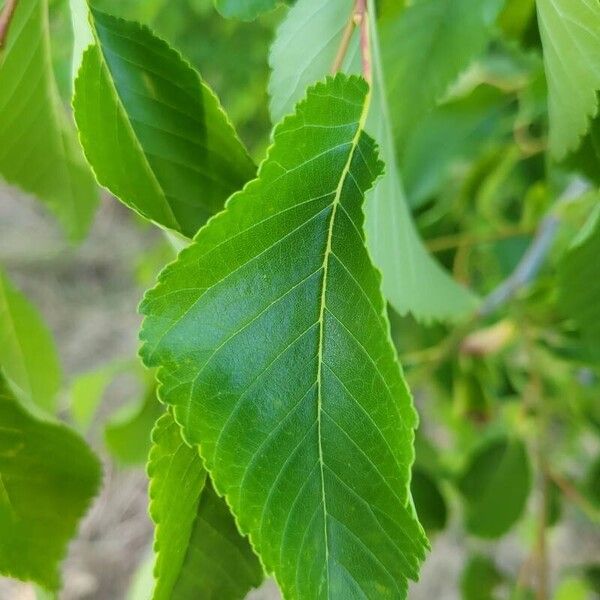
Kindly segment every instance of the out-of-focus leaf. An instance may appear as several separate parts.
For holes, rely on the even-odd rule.
[[[275,573],[284,595],[291,599],[323,596],[352,597],[361,588],[366,596],[404,597],[408,579],[416,576],[428,544],[409,503],[409,470],[413,457],[415,412],[391,342],[378,273],[370,261],[362,232],[364,195],[382,169],[373,141],[363,130],[368,108],[368,87],[362,79],[339,74],[310,88],[294,114],[275,127],[273,144],[257,178],[229,200],[226,210],[200,231],[193,243],[160,275],[158,285],[147,294],[140,308],[144,316],[141,355],[148,366],[160,366],[161,398],[170,405],[188,443],[197,444],[217,491],[225,495],[243,533],[248,533],[268,572]]]
[[[448,513],[446,501],[436,481],[430,473],[420,467],[414,467],[411,480],[411,491],[419,519],[425,530],[429,533],[440,531],[445,528],[447,521]]]
[[[18,391],[21,399],[30,401],[47,412],[54,413],[56,409],[56,395],[59,389],[61,380],[61,371],[57,353],[52,336],[35,307],[13,286],[4,273],[0,269],[0,365],[5,375]]]
[[[266,12],[273,9],[277,6],[279,0],[214,0],[216,7],[223,16],[230,18],[236,18],[244,20],[253,20],[262,13]]]
[[[112,365],[85,373],[77,377],[72,383],[70,391],[70,408],[73,419],[76,424],[81,430],[86,431],[90,426],[107,388],[114,378],[116,374],[116,368]]]
[[[586,476],[584,490],[587,496],[594,505],[600,510],[600,455],[592,464]]]
[[[548,108],[550,123],[549,139],[551,152],[556,159],[562,159],[567,152],[576,148],[589,126],[589,119],[597,113],[597,94],[600,89],[600,5],[597,0],[537,0],[536,4],[541,38],[543,45],[545,70],[548,83]]]
[[[403,144],[413,127],[425,113],[433,107],[474,57],[482,51],[491,34],[491,27],[502,4],[501,0],[420,0],[407,8],[399,18],[389,21],[382,26],[382,58],[387,77],[386,82],[390,107],[396,137],[401,143],[401,155],[403,151]]]
[[[386,101],[376,27],[372,20],[372,33],[374,73],[373,98],[366,129],[378,142],[386,167],[385,174],[370,193],[365,204],[367,241],[375,263],[382,272],[384,296],[401,315],[409,311],[419,318],[425,320],[455,318],[468,312],[476,305],[476,300],[452,279],[432,258],[423,246],[410,215],[397,166],[392,131]],[[291,9],[279,29],[269,58],[273,71],[269,87],[271,98],[270,110],[274,122],[290,111],[307,86],[328,73],[334,60],[342,33],[353,6],[352,0],[331,0],[325,3],[314,0],[299,0]],[[357,50],[359,41],[354,37],[343,65],[343,70],[352,73],[360,72],[360,61]],[[307,54],[307,46],[314,50]]]
[[[155,36],[145,27],[92,10],[92,26],[95,44],[86,51],[75,85],[74,110],[84,151],[100,182],[127,205],[149,220],[192,237],[206,220],[221,209],[226,198],[239,189],[255,174],[254,166],[211,90],[202,81],[198,73],[164,42]]]
[[[580,173],[600,187],[600,117],[597,116],[592,120],[588,131],[577,150],[569,155],[566,159],[565,166]]]
[[[460,587],[462,595],[462,600],[496,600],[495,590],[503,581],[503,577],[489,557],[481,555],[474,555],[468,559],[462,574],[460,582]]]
[[[131,465],[140,464],[146,461],[151,444],[151,432],[156,421],[165,410],[157,398],[155,386],[151,385],[145,394],[143,400],[123,406],[110,420],[105,427],[104,436],[106,446],[112,456],[123,465]]]
[[[563,257],[559,266],[558,276],[559,300],[566,314],[572,318],[579,326],[582,335],[595,359],[600,358],[600,303],[598,299],[600,295],[600,206],[597,206]]]
[[[553,600],[591,600],[591,591],[584,578],[569,577],[560,582],[553,597]]]
[[[51,590],[59,589],[60,581],[58,567],[65,554],[69,539],[74,535],[77,525],[97,491],[100,481],[100,463],[82,439],[64,425],[37,419],[23,409],[0,375],[0,571],[2,575],[35,582]]]
[[[521,515],[531,488],[531,471],[526,450],[522,442],[517,439],[510,439],[502,437],[487,443],[476,450],[471,457],[466,470],[461,477],[458,483],[463,496],[466,516],[466,525],[469,531],[475,535],[486,538],[494,538],[502,535],[511,528]]]
[[[152,592],[155,585],[153,570],[154,559],[151,553],[142,560],[136,570],[126,595],[126,600],[149,600],[152,596]]]
[[[247,539],[241,536],[225,501],[216,495],[204,469],[197,449],[189,446],[182,440],[179,427],[168,412],[158,420],[152,435],[153,444],[147,469],[150,480],[150,514],[156,525],[154,550],[156,555],[154,571],[155,581],[153,600],[187,600],[191,598],[212,598],[226,600],[243,599],[250,589],[259,586],[263,578],[262,568]]]
[[[47,0],[20,0],[15,11],[4,50],[0,55],[0,177],[39,198],[56,217],[72,239],[79,239],[84,236],[90,226],[97,202],[97,189],[92,176],[84,160],[74,132],[68,120],[57,90],[51,64]]]

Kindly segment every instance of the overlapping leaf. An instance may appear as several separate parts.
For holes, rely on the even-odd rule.
[[[84,160],[73,130],[68,121],[57,91],[52,71],[47,8],[47,0],[19,0],[9,31],[6,47],[0,55],[0,176],[8,182],[38,197],[59,220],[72,239],[80,239],[89,228],[97,202],[97,193],[94,180]]]
[[[455,318],[468,312],[475,304],[475,299],[454,281],[428,254],[419,237],[408,209],[397,164],[390,116],[387,104],[376,24],[373,18],[371,22],[374,68],[373,101],[367,124],[367,130],[380,144],[387,171],[369,195],[366,205],[366,225],[367,241],[375,263],[382,271],[384,296],[399,313],[411,312],[417,317],[425,320]],[[279,30],[271,52],[270,60],[273,71],[269,89],[271,97],[271,115],[275,121],[291,110],[307,85],[321,78],[330,70],[340,43],[341,36],[352,10],[353,0],[331,0],[325,3],[314,0],[299,0],[289,13]],[[342,67],[345,72],[360,72],[356,35],[351,44]],[[370,14],[375,14],[374,5],[369,5]]]
[[[559,295],[560,301],[567,315],[571,317],[578,324],[592,354],[596,359],[600,359],[600,304],[597,300],[600,296],[600,206],[598,206],[590,216],[586,224],[565,254],[559,266]]]
[[[226,17],[235,18],[245,20],[253,20],[262,13],[274,9],[280,0],[214,0],[216,8]]]
[[[0,269],[0,363],[5,375],[18,390],[22,399],[28,400],[50,413],[54,413],[56,406],[56,395],[60,385],[61,371],[57,354],[52,336],[35,307],[17,290],[13,286],[4,273]]]
[[[203,467],[197,449],[189,446],[182,440],[179,427],[168,412],[159,419],[153,433],[153,442],[148,468],[150,480],[150,513],[157,526],[155,536],[156,559],[154,573],[156,581],[153,600],[186,600],[193,598],[232,600],[242,599],[252,587],[258,586],[263,579],[262,569],[247,540],[240,535],[224,500],[216,495]]]
[[[522,514],[531,488],[531,470],[526,449],[520,440],[501,437],[483,445],[472,456],[465,472],[458,483],[465,501],[467,527],[472,534],[487,538],[496,538],[506,533]]]
[[[545,68],[548,85],[548,107],[550,123],[550,148],[555,158],[562,159],[567,152],[576,148],[581,137],[588,129],[589,119],[597,113],[597,94],[600,89],[600,4],[595,0],[537,0],[538,21],[543,47]]]
[[[226,210],[211,221],[163,274],[143,302],[142,354],[147,364],[160,366],[161,395],[172,407],[188,443],[197,444],[218,492],[225,494],[243,533],[248,533],[268,572],[274,573],[286,598],[405,597],[408,578],[416,578],[427,542],[409,503],[409,480],[416,416],[390,340],[379,278],[369,259],[362,235],[364,194],[382,170],[373,142],[363,131],[367,110],[367,86],[360,78],[339,75],[309,89],[307,99],[275,129],[274,142],[257,178],[229,200]]]
[[[66,551],[68,541],[75,532],[77,524],[96,492],[100,481],[100,466],[98,460],[80,437],[63,425],[43,421],[33,417],[22,408],[9,389],[4,379],[0,375],[0,573],[15,578],[33,581],[51,590],[58,589],[60,580],[58,566]]]
[[[150,220],[191,237],[210,216],[222,208],[225,199],[240,188],[254,173],[254,166],[211,90],[203,83],[198,73],[164,42],[153,35],[147,28],[92,10],[91,20],[95,43],[85,53],[75,86],[74,109],[84,151],[100,182],[131,208]]]

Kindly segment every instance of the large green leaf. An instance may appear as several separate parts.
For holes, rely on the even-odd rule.
[[[597,206],[580,232],[561,260],[558,273],[559,299],[566,313],[579,325],[582,334],[594,358],[600,358],[600,299],[600,206]]]
[[[411,129],[427,111],[431,109],[457,77],[484,48],[490,37],[491,27],[502,4],[502,0],[422,0],[413,4],[398,18],[385,23],[382,28],[382,57],[387,76],[386,83],[396,139],[402,149]]]
[[[503,535],[521,516],[531,489],[531,470],[526,449],[520,440],[501,437],[485,444],[476,450],[470,458],[469,465],[459,481],[459,487],[464,497],[466,514],[466,525],[470,532],[483,538],[494,538]]]
[[[0,375],[0,574],[34,582],[52,590],[58,589],[60,581],[58,566],[66,551],[68,542],[75,532],[79,520],[84,514],[100,483],[100,466],[98,460],[80,437],[62,424],[38,420],[22,409]]]
[[[368,109],[367,85],[359,78],[339,75],[309,89],[307,99],[275,129],[273,145],[256,179],[228,201],[226,210],[210,222],[159,278],[159,284],[143,300],[142,356],[148,365],[160,366],[161,396],[170,405],[188,443],[197,444],[217,490],[225,495],[243,533],[248,533],[268,572],[274,574],[286,598],[404,598],[408,579],[416,577],[427,543],[410,503],[409,486],[416,415],[391,343],[379,275],[370,262],[362,234],[364,194],[382,170],[373,141],[362,131]]]
[[[61,373],[58,357],[52,336],[35,307],[13,286],[4,273],[0,269],[0,363],[5,375],[18,390],[21,398],[32,402],[52,414],[56,408],[56,395],[60,387]]]
[[[432,258],[423,246],[410,215],[397,166],[391,122],[386,99],[383,70],[379,53],[378,37],[375,20],[371,19],[371,30],[374,71],[374,97],[366,129],[379,142],[387,171],[369,195],[366,205],[366,232],[368,244],[375,263],[382,271],[384,296],[399,313],[411,312],[420,319],[437,319],[454,318],[464,314],[474,307],[475,301],[472,296],[456,283]],[[291,110],[307,86],[323,77],[330,69],[336,54],[342,34],[353,6],[352,0],[331,0],[325,3],[314,0],[298,0],[279,29],[271,52],[270,61],[273,71],[269,89],[271,97],[270,107],[273,120],[277,120]],[[346,72],[359,72],[361,67],[356,36],[351,43],[343,68]],[[368,8],[374,12],[372,2]]]
[[[154,573],[156,582],[152,600],[187,600],[191,598],[230,600],[242,599],[252,587],[257,587],[263,579],[262,569],[247,540],[240,535],[224,500],[216,495],[204,469],[197,449],[189,446],[182,440],[179,427],[168,412],[158,420],[152,436],[153,442],[148,467],[150,482],[150,513],[156,525],[155,544],[156,559]]]
[[[216,7],[223,16],[231,18],[236,18],[244,20],[253,20],[262,13],[274,9],[280,0],[214,0]]]
[[[90,15],[95,42],[85,53],[75,85],[74,110],[84,151],[100,182],[132,209],[150,220],[191,237],[210,216],[222,208],[224,201],[254,175],[254,166],[211,90],[202,81],[197,72],[163,41],[157,38],[145,27],[92,10]]]
[[[97,193],[95,183],[84,159],[59,97],[52,71],[47,6],[47,0],[19,0],[10,28],[5,50],[0,56],[0,177],[39,198],[59,220],[72,239],[80,239],[89,228],[97,202]]]
[[[580,138],[586,131],[589,125],[589,119],[597,113],[597,93],[600,89],[600,3],[596,0],[537,0],[538,24],[543,45],[545,69],[548,86],[548,107],[550,123],[550,148],[555,158],[560,159],[569,151],[576,148]]]

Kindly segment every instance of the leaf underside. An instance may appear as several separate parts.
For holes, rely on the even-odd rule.
[[[597,93],[600,89],[600,65],[596,59],[600,54],[600,4],[595,0],[536,0],[539,28],[543,46],[545,68],[548,85],[548,108],[550,124],[549,140],[551,152],[556,159],[562,159],[568,151],[573,150],[579,145],[580,139],[589,127],[589,121],[597,112]]]
[[[366,129],[379,143],[386,166],[386,172],[368,196],[365,208],[367,241],[375,263],[382,273],[384,296],[401,315],[410,312],[420,320],[455,319],[467,313],[475,307],[476,299],[452,279],[430,256],[419,237],[410,213],[398,169],[390,117],[383,82],[384,77],[375,25],[373,21],[372,28],[373,63],[374,67],[373,99]],[[325,76],[330,70],[353,5],[352,0],[332,0],[318,4],[312,0],[298,0],[278,30],[270,55],[272,74],[269,85],[271,117],[276,121],[292,109],[295,102],[300,99],[306,87]],[[359,73],[361,69],[357,36],[355,34],[341,69],[349,73]]]
[[[373,141],[362,131],[367,109],[367,87],[362,79],[339,75],[309,89],[307,99],[275,129],[273,145],[256,179],[228,201],[226,209],[199,232],[193,244],[160,276],[159,283],[143,300],[142,355],[147,365],[160,366],[161,396],[173,409],[187,442],[198,446],[218,492],[225,495],[243,533],[248,534],[269,573],[273,572],[286,598],[405,598],[408,578],[415,578],[428,543],[409,503],[409,483],[416,415],[390,340],[379,278],[364,247],[362,205],[365,193],[382,170]]]
[[[145,27],[92,10],[90,16],[95,43],[86,50],[75,85],[74,111],[84,151],[100,183],[128,206],[146,218],[162,226],[192,237],[206,220],[221,209],[226,199],[255,174],[254,166],[211,90],[203,83],[197,72],[163,41],[156,37]]]
[[[50,590],[58,589],[60,581],[58,566],[66,551],[68,542],[75,532],[78,521],[84,514],[100,483],[100,466],[98,460],[80,437],[63,425],[38,420],[22,409],[0,375],[0,574],[34,582]]]
[[[232,600],[243,599],[251,588],[259,586],[263,578],[262,569],[247,540],[240,535],[225,501],[216,495],[203,467],[198,450],[189,446],[181,439],[180,429],[168,412],[158,420],[153,433],[153,441],[148,468],[150,483],[150,513],[157,526],[155,536],[155,587],[152,600],[186,600],[193,598]]]
[[[0,177],[39,198],[57,218],[72,239],[81,239],[89,228],[98,201],[95,181],[85,162],[73,131],[69,124],[56,87],[51,63],[47,0],[20,0],[14,13],[5,48],[0,53]]]

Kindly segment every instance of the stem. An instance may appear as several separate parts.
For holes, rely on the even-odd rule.
[[[589,519],[595,522],[600,522],[600,511],[595,508],[581,493],[572,482],[565,477],[547,468],[546,473],[547,477],[554,482],[559,489],[560,489],[564,496],[584,512]]]
[[[0,15],[0,49],[4,47],[12,19],[17,6],[18,0],[7,0],[7,1]]]
[[[354,19],[356,25],[360,27],[360,41],[363,75],[365,79],[371,87],[372,81],[372,64],[371,49],[369,29],[369,16],[367,8],[366,0],[356,0],[356,7]]]
[[[354,11],[350,16],[343,33],[342,38],[331,69],[331,73],[334,74],[341,70],[343,62],[347,53],[356,24]]]
[[[521,227],[514,227],[501,231],[491,233],[487,235],[477,236],[466,234],[459,234],[442,236],[428,240],[426,243],[427,248],[434,253],[465,246],[474,246],[478,245],[506,239],[513,237],[531,235],[534,231]]]

